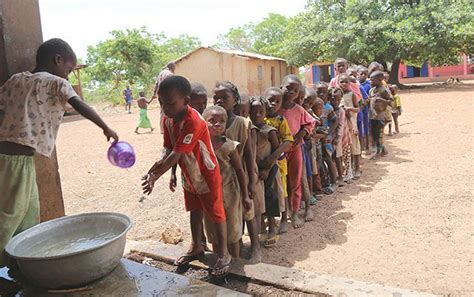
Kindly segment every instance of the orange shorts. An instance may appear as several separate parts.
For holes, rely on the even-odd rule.
[[[186,211],[202,210],[209,219],[215,223],[221,223],[226,221],[225,211],[224,206],[222,195],[222,191],[219,186],[219,189],[211,189],[211,192],[203,194],[197,194],[184,190],[185,205]]]

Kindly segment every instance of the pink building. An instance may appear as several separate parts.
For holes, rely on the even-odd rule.
[[[465,54],[462,54],[462,63],[455,65],[442,66],[438,67],[433,67],[428,63],[424,63],[421,68],[407,65],[402,62],[400,64],[398,76],[401,83],[420,83],[429,82],[444,81],[452,77],[462,80],[474,79],[474,66],[473,62],[469,56]]]

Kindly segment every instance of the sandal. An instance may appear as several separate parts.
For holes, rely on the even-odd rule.
[[[184,254],[174,261],[174,265],[176,266],[180,266],[187,265],[191,262],[195,260],[198,260],[204,257],[204,252],[200,252],[200,253],[194,255],[188,254]]]
[[[229,262],[219,267],[217,267],[217,264],[211,269],[210,274],[212,277],[219,278],[225,277],[228,273],[230,267],[231,261],[232,263],[232,258],[230,258]],[[221,273],[217,273],[220,269]]]
[[[270,248],[274,246],[275,246],[275,245],[279,240],[279,236],[277,235],[275,235],[271,237],[266,239],[263,244],[264,247],[266,248]]]
[[[312,195],[309,200],[311,206],[312,205],[316,205],[317,201],[317,198]]]
[[[323,189],[323,193],[327,195],[333,194],[334,193],[334,189],[333,191],[332,187],[326,187],[324,188]]]

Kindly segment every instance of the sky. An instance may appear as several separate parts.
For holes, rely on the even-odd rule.
[[[109,32],[116,29],[126,29],[146,26],[148,31],[152,33],[164,32],[169,38],[182,34],[186,34],[200,38],[204,46],[209,46],[216,43],[218,34],[227,32],[230,28],[239,26],[249,22],[258,22],[270,13],[277,13],[287,16],[293,16],[304,10],[306,0],[194,0],[175,0],[171,1],[155,0],[39,0],[40,7],[43,39],[62,38],[70,44],[79,58],[85,60],[87,56],[87,47],[109,38]]]

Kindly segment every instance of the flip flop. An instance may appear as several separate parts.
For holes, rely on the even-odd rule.
[[[275,246],[275,245],[279,240],[279,236],[277,235],[275,235],[265,240],[265,243],[264,241],[263,245],[265,248],[270,248],[274,246]]]
[[[225,264],[220,267],[216,267],[216,265],[211,269],[210,274],[212,277],[217,278],[221,278],[227,276],[230,265],[232,261],[232,259],[230,259],[228,263]],[[224,271],[220,274],[216,274],[217,269],[218,270],[222,270]]]
[[[200,252],[200,253],[193,255],[188,254],[184,254],[174,261],[174,265],[177,266],[181,266],[186,265],[195,260],[199,260],[200,259],[204,256],[204,252]]]
[[[327,195],[333,194],[334,192],[334,190],[330,187],[327,187],[323,188],[323,193]]]
[[[312,195],[309,200],[310,201],[310,205],[316,205],[317,201],[317,198]]]

